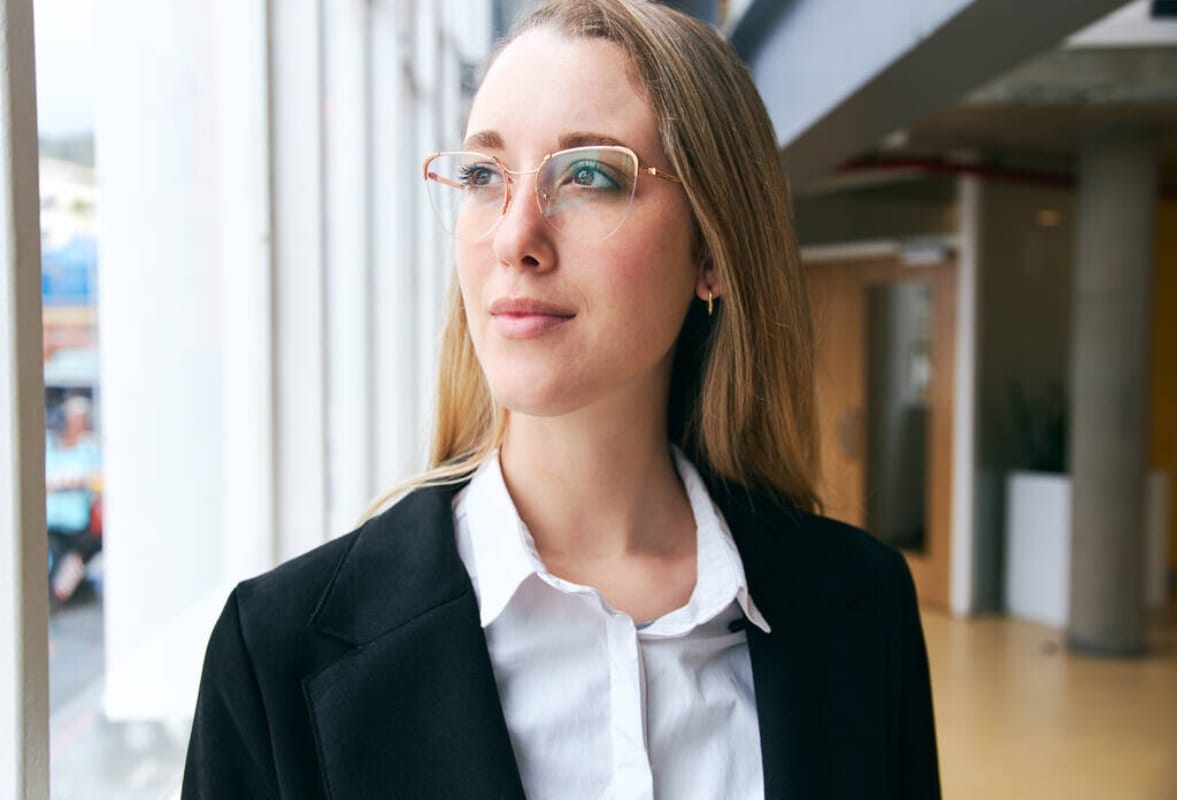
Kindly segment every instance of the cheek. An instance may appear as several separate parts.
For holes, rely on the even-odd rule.
[[[471,244],[455,241],[454,256],[459,283],[464,299],[469,299],[468,290],[472,288],[478,273],[476,266],[478,259],[477,251]]]
[[[648,325],[664,324],[685,313],[687,305],[694,294],[697,266],[691,257],[690,239],[676,226],[663,235],[647,237],[616,248],[612,255],[612,268],[606,271],[602,285],[608,296],[604,298]]]
[[[485,271],[479,268],[478,257],[470,245],[459,245],[455,251],[456,272],[459,288],[469,327],[476,333],[477,323],[484,307],[483,296]]]
[[[604,313],[597,316],[602,324],[594,325],[594,339],[588,346],[589,353],[594,353],[621,372],[647,369],[663,361],[677,340],[693,293],[690,265],[683,261],[655,263],[646,258],[634,258],[632,253],[626,260],[615,262],[607,281],[600,284],[603,294],[596,298]]]

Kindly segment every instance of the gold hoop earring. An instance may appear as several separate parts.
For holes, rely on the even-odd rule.
[[[713,314],[713,294],[711,289],[709,287],[707,298],[707,313],[710,318]]]

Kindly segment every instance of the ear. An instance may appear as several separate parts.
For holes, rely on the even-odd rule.
[[[710,292],[711,298],[719,298],[723,293],[723,288],[717,272],[712,266],[709,260],[701,264],[697,274],[695,291],[697,296],[700,300],[707,301]]]

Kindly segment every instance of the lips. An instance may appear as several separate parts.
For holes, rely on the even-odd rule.
[[[519,297],[502,297],[491,303],[489,310],[496,330],[506,338],[522,339],[537,337],[561,327],[575,317],[575,312],[563,306],[535,298]]]

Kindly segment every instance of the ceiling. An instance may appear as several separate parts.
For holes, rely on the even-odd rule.
[[[1177,191],[1177,47],[1106,48],[1060,49],[1040,56],[970,93],[958,104],[932,113],[909,128],[892,134],[869,156],[870,160],[897,161],[925,158],[954,158],[973,163],[1066,175],[1072,174],[1081,142],[1087,133],[1113,127],[1142,130],[1154,138],[1159,154],[1161,183],[1167,193]]]

